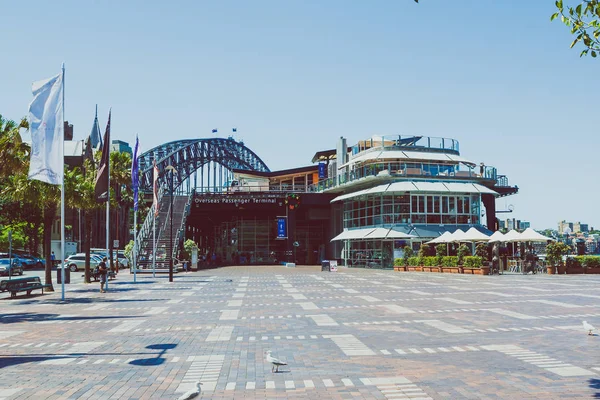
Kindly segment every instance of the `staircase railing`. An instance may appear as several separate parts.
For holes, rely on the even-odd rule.
[[[192,199],[193,197],[193,193],[190,193],[184,208],[183,213],[181,217],[181,222],[176,234],[176,238],[175,243],[180,244],[184,237],[185,231],[185,224],[186,218],[190,212]],[[177,251],[179,245],[173,247],[172,257],[176,259]]]
[[[136,266],[140,256],[140,252],[143,243],[151,238],[152,232],[152,228],[155,210],[155,205],[153,204],[148,212],[144,221],[137,235],[135,244],[134,245],[136,257]],[[165,190],[163,186],[161,186],[158,192],[157,197],[159,208]]]

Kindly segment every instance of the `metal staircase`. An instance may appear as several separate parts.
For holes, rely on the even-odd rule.
[[[184,237],[185,222],[190,210],[192,195],[175,195],[173,198],[173,220],[170,219],[170,212],[171,200],[169,194],[165,195],[165,187],[160,187],[158,194],[158,200],[159,208],[155,223],[156,255],[156,262],[155,267],[157,272],[164,272],[168,269],[171,258],[175,259],[183,241]],[[154,205],[149,211],[138,234],[135,246],[137,258],[136,263],[138,270],[152,270],[153,266],[153,231]],[[170,245],[171,225],[173,226],[173,252],[169,254]]]

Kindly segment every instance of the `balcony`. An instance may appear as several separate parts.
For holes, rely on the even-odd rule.
[[[312,191],[321,192],[328,191],[335,192],[351,186],[369,182],[386,181],[392,178],[408,178],[446,180],[456,181],[457,180],[476,181],[495,185],[500,183],[499,178],[506,181],[506,185],[509,183],[504,175],[498,176],[496,168],[491,166],[461,169],[461,166],[392,162],[390,163],[378,163],[360,167],[334,178],[330,178],[320,181],[314,185]]]
[[[412,136],[391,135],[389,136],[377,136],[364,140],[360,141],[355,145],[350,148],[353,156],[365,151],[374,149],[385,150],[409,150],[451,153],[459,155],[459,143],[456,139],[436,137]]]

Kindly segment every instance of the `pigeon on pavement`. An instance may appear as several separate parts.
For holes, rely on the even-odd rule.
[[[593,335],[593,332],[595,329],[596,328],[587,322],[587,321],[583,321],[583,325],[584,329],[588,332],[588,335]]]
[[[272,372],[278,372],[279,365],[280,366],[284,366],[288,364],[272,356],[270,351],[269,349],[266,353],[266,361],[272,363]]]
[[[178,400],[188,400],[192,399],[196,397],[200,394],[201,390],[201,385],[203,385],[199,382],[196,383],[196,388],[189,391],[185,393],[178,398]]]

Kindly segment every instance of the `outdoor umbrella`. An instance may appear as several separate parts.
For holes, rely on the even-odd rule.
[[[499,242],[503,242],[507,239],[505,239],[505,235],[501,232],[500,231],[496,231],[489,237],[489,241],[490,243]]]
[[[426,243],[429,244],[447,243],[449,242],[453,239],[451,239],[452,235],[450,232],[446,231],[444,233],[436,238]]]
[[[529,242],[541,242],[554,241],[555,239],[542,235],[531,228],[528,228],[520,234],[520,241]]]

